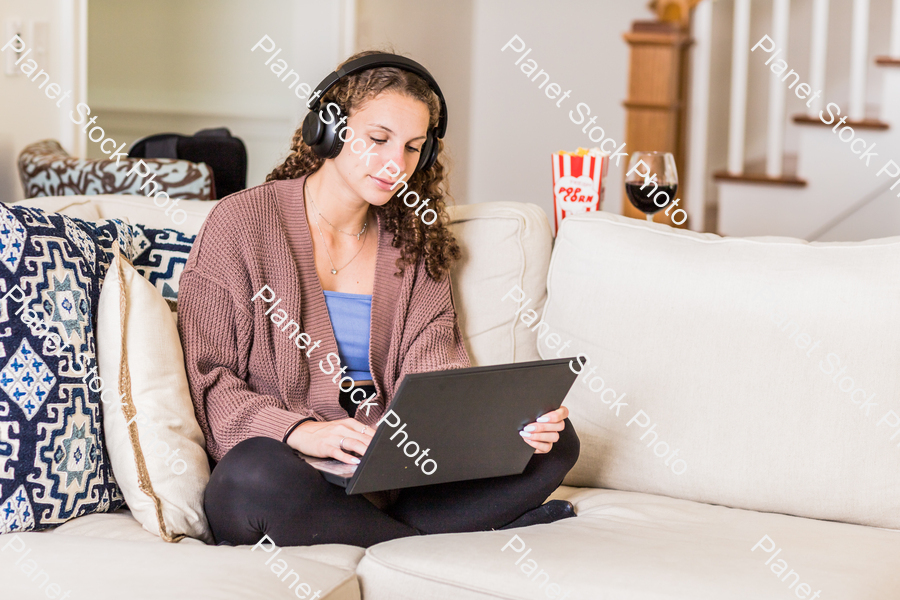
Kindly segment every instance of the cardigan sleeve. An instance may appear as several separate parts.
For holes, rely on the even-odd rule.
[[[400,375],[396,382],[395,389],[407,373],[439,371],[469,367],[470,361],[463,341],[453,301],[449,275],[443,281],[433,284],[434,290],[440,298],[432,317],[415,337],[401,363]]]
[[[288,411],[281,400],[274,396],[255,392],[249,384],[249,357],[252,341],[253,321],[248,311],[239,307],[225,285],[199,270],[189,268],[184,271],[179,283],[178,322],[190,390],[198,419],[207,441],[207,448],[214,459],[219,460],[236,444],[250,437],[261,436],[283,441],[287,433],[302,419],[316,416],[310,412]]]

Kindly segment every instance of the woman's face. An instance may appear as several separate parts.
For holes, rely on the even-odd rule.
[[[347,139],[339,155],[334,159],[334,166],[349,187],[360,197],[372,205],[379,206],[386,204],[396,191],[389,188],[406,172],[410,177],[418,162],[421,149],[425,141],[429,120],[429,111],[425,103],[402,94],[385,92],[369,100],[348,118],[347,124],[352,130],[352,139],[349,131],[341,135]]]

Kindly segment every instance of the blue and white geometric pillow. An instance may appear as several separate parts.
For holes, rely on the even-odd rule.
[[[188,235],[172,229],[154,229],[136,224],[132,229],[135,237],[133,264],[136,270],[153,284],[170,304],[177,303],[178,283],[196,236]]]
[[[115,245],[124,243],[122,231],[131,231],[119,220],[98,225],[35,209],[0,203],[0,533],[45,529],[84,514],[117,510],[124,500],[115,481],[103,442],[100,384],[90,372],[95,366],[95,309]],[[136,245],[133,235],[124,254],[133,255]]]

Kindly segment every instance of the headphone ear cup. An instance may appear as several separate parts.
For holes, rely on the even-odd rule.
[[[336,158],[340,154],[344,144],[344,141],[339,137],[339,132],[334,132],[334,140],[332,144],[332,150],[326,158]],[[329,126],[329,130],[330,128],[333,126]]]
[[[311,148],[317,156],[322,157],[320,150],[321,143],[325,128],[325,126],[318,116],[316,111],[311,111],[305,116],[302,126],[302,138],[305,144]]]
[[[420,150],[420,157],[416,168],[416,172],[426,170],[432,166],[435,162],[437,157],[439,144],[436,141],[434,130],[430,130],[422,147]]]
[[[311,111],[305,116],[302,127],[302,136],[304,141],[318,157],[325,159],[334,158],[339,155],[344,143],[338,136],[339,131],[338,119],[334,118],[331,124],[325,124],[318,115],[318,111]],[[343,114],[342,110],[337,114]]]

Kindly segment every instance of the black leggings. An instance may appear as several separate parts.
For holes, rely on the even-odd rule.
[[[292,546],[337,543],[367,547],[391,539],[424,534],[483,531],[500,528],[542,504],[559,485],[578,458],[580,441],[567,419],[565,428],[549,453],[534,455],[520,475],[439,484],[400,490],[396,501],[382,511],[362,495],[347,495],[344,489],[328,482],[285,443],[269,438],[257,437],[245,440],[232,448],[214,468],[205,495],[205,510],[216,542],[236,545],[253,545],[266,534],[279,546]]]

